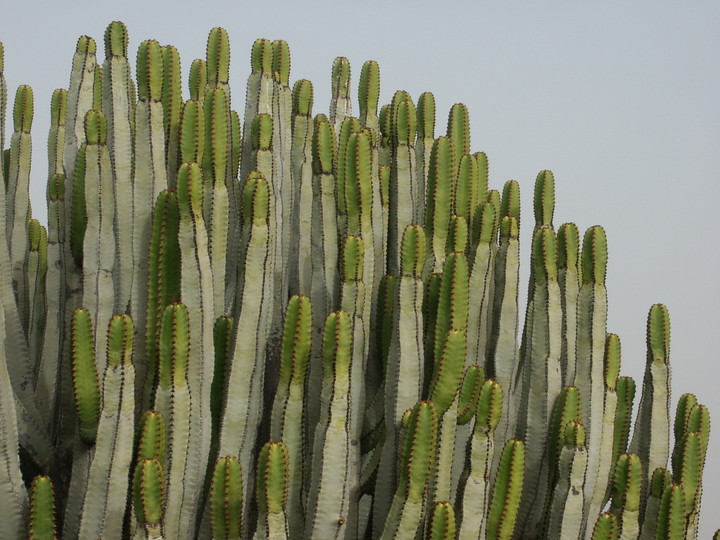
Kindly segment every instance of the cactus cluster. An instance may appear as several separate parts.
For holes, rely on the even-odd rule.
[[[635,381],[620,375],[620,338],[607,332],[607,238],[600,225],[581,233],[573,223],[553,226],[555,179],[549,170],[538,173],[533,196],[534,219],[527,307],[523,321],[518,313],[520,185],[508,180],[500,190],[490,187],[487,155],[471,151],[469,112],[461,103],[450,108],[446,131],[437,128],[434,95],[396,92],[389,103],[379,108],[380,70],[373,60],[362,65],[355,118],[347,58],[334,60],[329,114],[313,114],[313,83],[303,79],[291,85],[288,43],[258,39],[252,48],[244,114],[231,108],[229,34],[219,27],[210,31],[205,58],[191,62],[188,99],[184,100],[178,50],[151,40],[141,43],[131,72],[126,26],[114,21],[106,29],[104,62],[99,60],[95,39],[80,37],[72,63],[69,87],[53,93],[48,150],[47,227],[31,217],[29,193],[33,90],[18,87],[12,112],[14,132],[0,162],[0,320],[0,538],[72,538],[473,539],[695,539],[710,421],[707,408],[690,393],[681,397],[671,420],[668,310],[662,305],[651,306],[647,329],[647,366],[638,401]],[[0,50],[0,148],[4,148],[5,87]]]

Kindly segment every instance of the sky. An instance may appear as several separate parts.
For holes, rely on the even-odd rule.
[[[315,84],[315,112],[327,112],[330,93],[330,69],[335,56],[346,56],[352,64],[354,89],[364,60],[378,60],[381,73],[381,104],[389,101],[395,90],[404,89],[415,98],[425,91],[433,91],[437,104],[437,133],[443,131],[451,104],[462,101],[470,109],[472,150],[489,154],[491,187],[499,190],[508,178],[520,181],[524,220],[521,239],[524,249],[522,282],[526,283],[533,183],[539,170],[552,169],[556,182],[555,226],[573,220],[581,230],[598,223],[605,227],[609,241],[608,288],[609,303],[608,330],[620,335],[623,348],[622,374],[634,376],[640,388],[645,361],[645,324],[651,304],[666,303],[671,316],[672,412],[681,393],[692,392],[720,418],[718,348],[712,345],[720,322],[720,249],[717,240],[720,197],[720,3],[714,1],[674,2],[664,1],[426,2],[241,2],[129,2],[67,3],[13,2],[2,8],[0,39],[5,44],[5,70],[11,102],[18,84],[31,84],[35,93],[34,150],[31,194],[34,216],[45,222],[46,141],[52,90],[68,85],[71,58],[79,35],[95,36],[100,46],[108,22],[123,20],[129,29],[131,61],[141,40],[152,38],[179,48],[185,76],[193,58],[204,57],[208,30],[219,25],[230,32],[233,107],[242,112],[251,45],[257,37],[287,40],[292,54],[291,81],[306,77]],[[720,525],[720,518],[710,509],[720,507],[720,429],[714,428],[706,465],[700,537],[709,538]]]

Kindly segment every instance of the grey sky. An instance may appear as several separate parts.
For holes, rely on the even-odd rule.
[[[179,48],[185,76],[193,58],[204,56],[207,34],[213,26],[224,26],[231,36],[233,107],[242,111],[251,44],[258,36],[289,41],[292,55],[291,79],[308,78],[315,84],[315,113],[328,111],[331,61],[340,54],[351,59],[354,85],[364,59],[378,60],[381,71],[381,104],[388,101],[396,89],[405,89],[415,98],[426,89],[433,92],[438,104],[437,132],[443,130],[450,105],[465,102],[471,113],[472,149],[488,152],[492,187],[500,190],[507,178],[520,181],[523,206],[523,243],[529,245],[532,185],[538,171],[548,168],[555,173],[557,198],[555,225],[574,220],[582,230],[597,223],[605,226],[609,240],[609,330],[620,335],[623,346],[623,373],[635,377],[640,388],[645,356],[645,319],[651,303],[667,303],[672,321],[673,409],[681,393],[692,392],[720,419],[718,348],[712,345],[718,328],[720,248],[717,239],[720,197],[720,3],[714,1],[670,2],[657,0],[626,2],[418,2],[182,2],[6,3],[0,19],[0,39],[5,43],[5,69],[11,100],[18,84],[30,84],[35,92],[33,195],[34,215],[45,222],[44,194],[49,103],[53,89],[68,85],[71,58],[79,35],[89,34],[100,42],[108,22],[121,19],[129,28],[131,59],[143,39],[152,38]],[[713,431],[705,476],[701,537],[708,538],[720,525],[720,518],[711,509],[720,507],[720,427]],[[527,252],[525,248],[523,281],[527,281]]]

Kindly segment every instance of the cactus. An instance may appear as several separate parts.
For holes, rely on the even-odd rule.
[[[222,27],[211,30],[204,58],[190,63],[187,100],[182,100],[181,58],[175,46],[142,41],[130,70],[128,28],[117,20],[106,28],[103,60],[92,37],[80,37],[72,61],[70,85],[53,93],[48,144],[47,227],[32,217],[29,196],[33,94],[29,86],[18,87],[13,109],[13,131],[7,150],[0,121],[0,231],[0,487],[0,538],[309,538],[614,539],[697,538],[710,411],[691,393],[680,397],[670,435],[669,313],[661,303],[651,307],[647,329],[648,358],[635,424],[631,430],[636,383],[620,373],[620,337],[607,333],[607,237],[599,224],[583,233],[571,221],[554,229],[556,179],[549,170],[540,171],[534,185],[530,276],[525,320],[519,318],[521,183],[511,179],[499,189],[490,185],[488,155],[471,150],[470,112],[462,102],[451,106],[445,130],[436,134],[436,97],[399,90],[380,107],[380,64],[367,60],[360,71],[355,118],[348,58],[336,57],[331,71],[331,101],[327,113],[318,112],[311,81],[290,79],[290,45],[259,38],[252,46],[243,117],[231,108],[230,37]],[[0,43],[0,119],[4,120],[7,96]]]

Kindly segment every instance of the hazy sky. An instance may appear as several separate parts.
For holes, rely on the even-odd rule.
[[[645,359],[645,325],[648,308],[657,301],[668,305],[672,321],[673,411],[681,393],[692,392],[720,419],[718,347],[713,346],[720,321],[720,251],[717,234],[720,217],[720,2],[613,1],[473,2],[236,2],[8,2],[1,11],[0,39],[5,45],[5,69],[11,104],[18,84],[30,84],[35,92],[33,199],[35,217],[45,221],[46,142],[51,91],[68,85],[71,59],[78,36],[86,34],[97,38],[101,60],[103,30],[111,20],[122,20],[129,28],[132,61],[141,40],[151,38],[179,48],[185,77],[192,58],[204,57],[207,34],[213,26],[224,26],[231,36],[233,107],[242,111],[251,44],[258,36],[289,41],[292,55],[291,79],[308,78],[315,84],[315,112],[328,112],[331,61],[338,55],[350,58],[355,85],[363,60],[378,60],[381,71],[381,103],[387,103],[396,89],[405,89],[415,98],[423,91],[433,91],[438,105],[437,133],[444,129],[449,107],[461,101],[471,110],[472,150],[488,152],[492,188],[500,189],[508,178],[520,181],[523,204],[524,281],[527,281],[527,249],[532,220],[531,194],[535,176],[541,169],[552,169],[556,180],[556,225],[574,220],[581,230],[598,223],[607,229],[610,253],[608,273],[609,330],[620,335],[623,346],[623,373],[635,377],[640,388]],[[720,507],[720,428],[714,428],[705,474],[701,537],[709,538],[720,525],[715,509]]]

